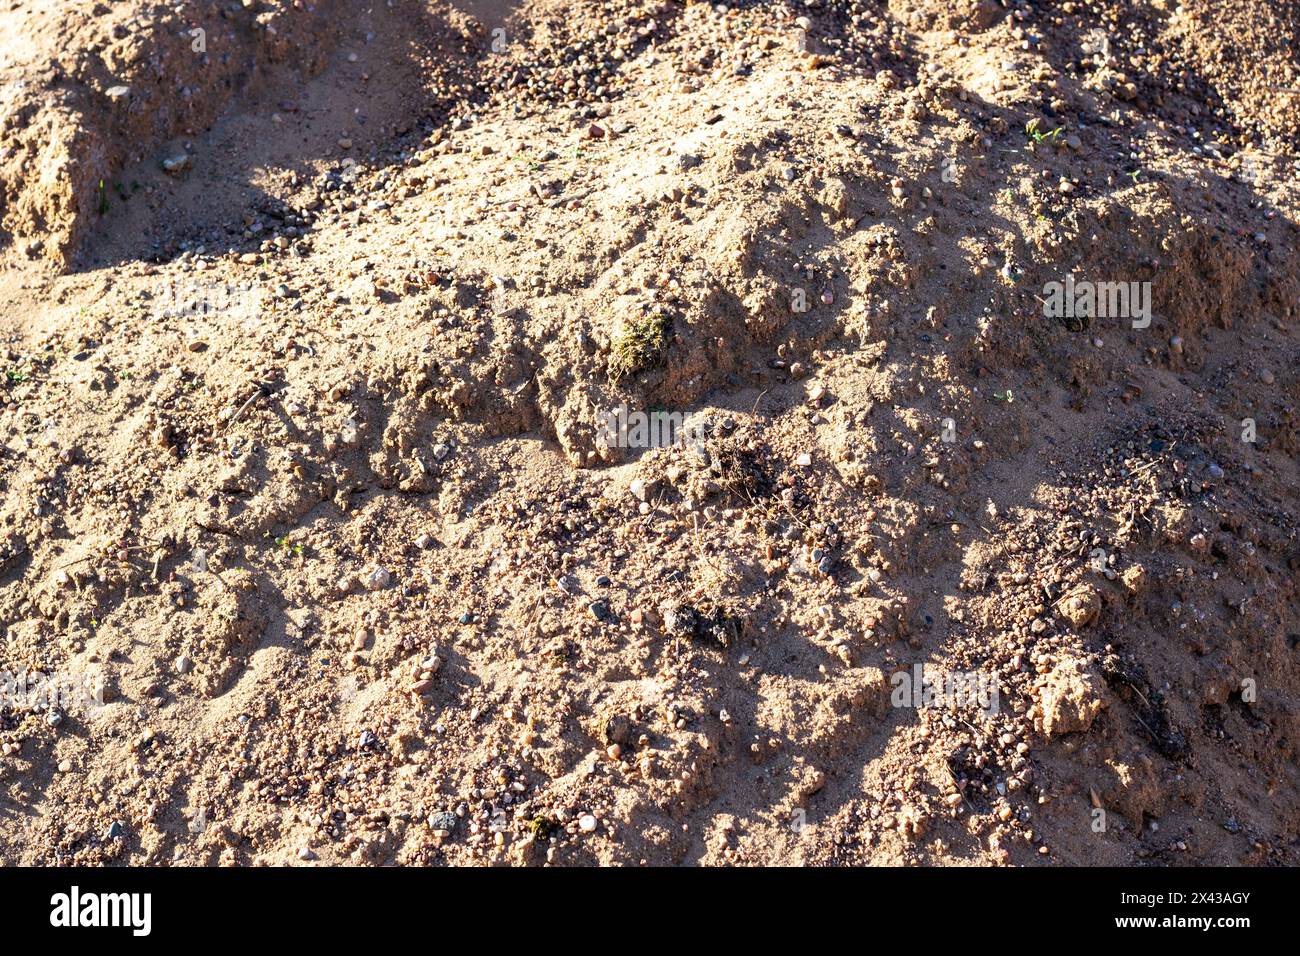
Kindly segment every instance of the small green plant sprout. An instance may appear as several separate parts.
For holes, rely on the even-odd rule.
[[[97,190],[98,200],[97,204],[98,212],[101,216],[106,214],[109,210],[109,204],[105,180],[99,180]]]
[[[613,383],[661,363],[666,353],[670,323],[666,315],[644,315],[627,321],[618,332],[613,341],[609,366],[609,376]]]
[[[546,817],[538,815],[527,824],[529,831],[537,841],[549,841],[552,835],[559,830],[559,825],[554,821]]]
[[[1011,404],[1014,400],[1014,396],[1012,390],[1008,388],[1002,391],[992,393],[995,401],[1004,401],[1008,404]]]
[[[274,540],[277,546],[293,553],[299,557],[303,557],[305,550],[304,546],[300,543],[296,543],[290,542],[287,535],[278,537]]]
[[[1044,132],[1041,128],[1041,122],[1039,118],[1033,118],[1025,125],[1025,132],[1032,142],[1038,145],[1058,145],[1065,135],[1065,127],[1057,127],[1049,131]]]
[[[30,373],[26,370],[15,366],[6,370],[5,375],[7,381],[10,386],[20,385],[28,380]]]

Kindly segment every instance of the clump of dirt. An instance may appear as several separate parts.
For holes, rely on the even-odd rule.
[[[1300,735],[1297,304],[1299,297],[1295,11],[1249,0],[1228,4],[813,2],[528,1],[512,10],[408,1],[163,8],[130,1],[0,14],[1,66],[0,616],[0,802],[0,859],[7,863],[1029,864],[1295,863]],[[31,683],[77,690],[54,698],[19,692]]]

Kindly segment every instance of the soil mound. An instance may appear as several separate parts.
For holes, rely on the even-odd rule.
[[[274,3],[162,6],[127,0],[16,9],[0,16],[0,187],[0,672],[0,859],[7,863],[244,864],[301,861],[423,864],[1294,863],[1300,812],[1300,529],[1298,523],[1297,6],[1274,3],[741,2]]]

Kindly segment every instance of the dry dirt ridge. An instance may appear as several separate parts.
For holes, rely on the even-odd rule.
[[[0,860],[9,864],[1290,864],[1300,863],[1300,617],[1297,476],[1300,7],[1295,2],[577,2],[463,9],[411,0],[175,3],[10,0],[0,26],[0,673],[95,690],[103,704],[0,690]],[[618,406],[687,414],[700,442],[640,451],[601,441],[601,414]],[[1127,313],[1049,314],[1049,282],[1134,283]],[[918,669],[973,680],[992,705],[898,693]]]

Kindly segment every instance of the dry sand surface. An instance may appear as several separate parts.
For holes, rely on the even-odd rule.
[[[1300,862],[1300,415],[1300,5],[1292,0],[805,0],[560,2],[5,0],[0,15],[0,789],[0,863],[167,865],[1293,864]],[[650,449],[609,442],[603,416],[618,408],[682,416],[689,440]],[[1096,307],[1055,311],[1052,282],[1100,293]]]

